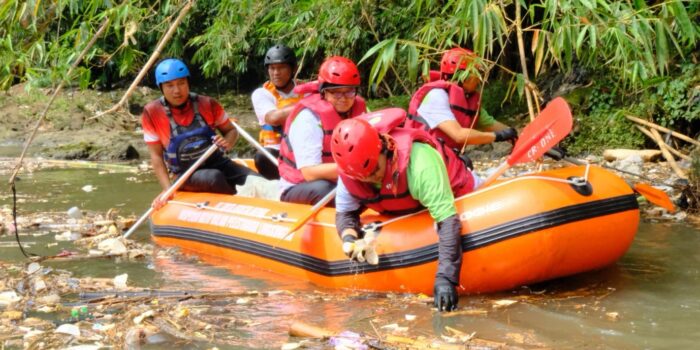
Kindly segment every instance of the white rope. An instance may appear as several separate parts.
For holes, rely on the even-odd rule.
[[[541,180],[574,185],[575,186],[580,186],[588,182],[590,171],[590,163],[587,163],[582,177],[574,177],[567,179],[538,175],[526,175],[507,180],[464,195],[455,199],[456,201],[468,198],[487,191],[494,190],[503,186],[509,185],[517,181],[532,180]],[[176,204],[201,209],[205,209],[223,213],[246,216],[261,219],[265,219],[277,222],[295,223],[298,219],[293,219],[277,215],[263,215],[261,216],[242,213],[200,204],[172,200],[168,203]],[[380,222],[373,222],[365,225],[367,230],[377,230],[382,227],[420,214],[428,210],[423,209],[417,212],[396,217]],[[335,228],[337,225],[316,221],[310,221],[309,224],[316,226]]]
[[[255,215],[238,212],[220,208],[213,207],[199,203],[194,203],[179,201],[171,200],[167,203],[174,204],[198,209],[207,210],[228,214],[244,216],[259,219],[264,219],[276,222],[294,223],[297,222],[297,219],[293,219],[282,215]],[[323,222],[312,221],[306,224],[318,226],[335,228],[334,224],[325,223]]]
[[[510,184],[514,182],[526,180],[541,180],[569,184],[577,186],[580,186],[588,182],[590,163],[587,162],[583,177],[573,177],[570,179],[564,179],[555,177],[551,177],[539,175],[527,175],[521,176],[492,185],[464,195],[455,199],[456,201],[470,197],[483,192],[496,189]],[[375,230],[395,222],[401,220],[420,214],[428,210],[423,208],[423,210],[413,213],[397,217],[384,221],[370,224],[369,229],[373,229]]]

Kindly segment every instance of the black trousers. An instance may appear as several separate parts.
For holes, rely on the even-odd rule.
[[[243,185],[248,175],[261,176],[251,169],[234,162],[220,152],[216,152],[198,169],[194,172],[181,188],[182,191],[195,192],[206,192],[226,194],[236,194],[236,185]]]
[[[277,166],[265,156],[262,152],[258,151],[254,156],[254,163],[256,168],[260,174],[265,178],[269,180],[273,180],[280,179],[279,171]],[[274,158],[279,158],[279,150],[273,148],[269,148],[265,148]]]
[[[300,183],[284,191],[281,195],[281,200],[287,202],[312,205],[318,202],[336,187],[336,183],[328,180],[315,180],[313,181]],[[330,207],[334,207],[334,201],[330,201],[326,206]]]

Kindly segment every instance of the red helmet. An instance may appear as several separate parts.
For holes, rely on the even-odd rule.
[[[473,52],[470,50],[462,48],[455,48],[445,51],[442,57],[440,67],[440,72],[444,74],[453,74],[459,69],[463,70],[467,68],[468,64],[472,61],[475,56]]]
[[[320,67],[318,80],[321,85],[329,84],[347,86],[360,86],[360,77],[358,69],[354,62],[347,58],[338,56],[332,56],[325,60]]]
[[[382,143],[378,132],[367,121],[362,119],[353,118],[341,121],[336,127],[333,132],[331,140],[331,152],[334,160],[337,164],[340,171],[346,175],[353,178],[360,179],[371,175],[376,169],[379,156],[382,150]]]

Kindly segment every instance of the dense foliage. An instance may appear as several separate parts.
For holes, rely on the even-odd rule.
[[[697,80],[692,79],[700,35],[700,2],[687,0],[646,1],[562,0],[515,1],[501,0],[409,0],[387,1],[353,0],[271,0],[264,2],[245,0],[198,0],[160,56],[180,56],[190,62],[197,78],[202,77],[217,85],[248,89],[258,84],[263,76],[261,58],[267,48],[276,43],[283,42],[296,49],[302,68],[302,77],[311,76],[324,56],[339,54],[360,61],[369,96],[409,95],[421,81],[420,76],[435,66],[442,50],[458,45],[471,48],[483,58],[480,62],[491,81],[505,82],[503,99],[509,100],[522,95],[526,85],[546,98],[550,92],[537,90],[552,72],[565,75],[583,67],[599,83],[589,88],[590,95],[579,108],[588,114],[588,119],[580,121],[579,134],[591,139],[601,138],[600,127],[617,135],[609,138],[628,145],[640,144],[641,138],[626,128],[606,128],[607,123],[620,119],[618,104],[624,101],[634,102],[635,113],[657,118],[661,123],[690,125],[698,117],[697,108],[687,103],[697,97]],[[161,37],[187,1],[99,0],[4,0],[0,8],[0,90],[21,82],[47,86],[56,82],[106,17],[112,20],[108,31],[89,53],[86,63],[71,79],[83,86],[109,86],[114,79],[129,80],[140,70]],[[515,34],[518,28],[523,30],[525,53],[531,84],[526,83]],[[522,23],[516,21],[516,6],[520,7]],[[579,150],[590,149],[587,145],[579,145]]]

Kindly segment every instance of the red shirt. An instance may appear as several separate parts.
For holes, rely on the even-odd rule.
[[[147,104],[144,108],[141,121],[144,134],[144,139],[147,144],[156,144],[160,143],[166,149],[170,139],[170,124],[165,109],[160,102],[160,100],[154,100]],[[213,129],[218,129],[219,126],[229,122],[228,117],[222,106],[218,102],[212,98],[207,96],[198,95],[198,109],[204,120]],[[171,107],[171,112],[175,122],[179,125],[186,126],[191,124],[194,119],[194,113],[191,102],[188,98],[188,101],[183,108],[177,108]]]

